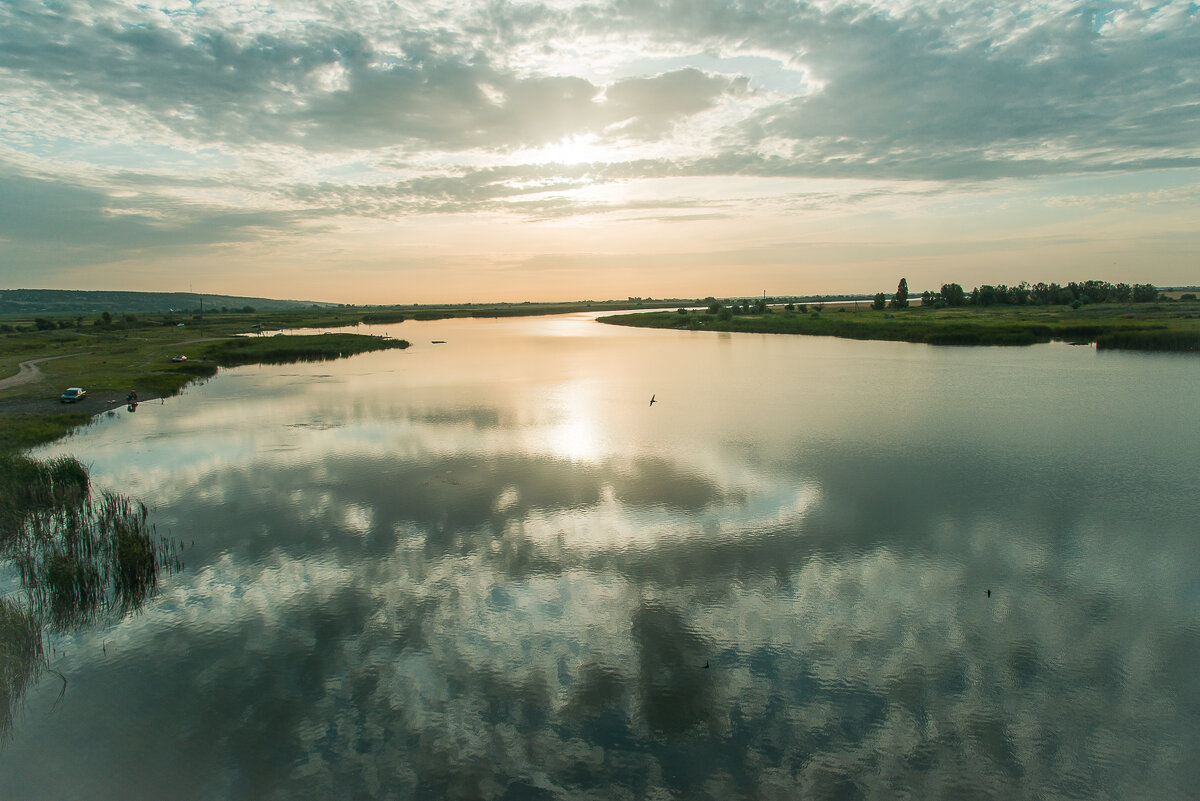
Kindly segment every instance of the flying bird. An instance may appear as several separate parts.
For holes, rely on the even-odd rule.
[[[653,406],[656,401],[655,399],[655,395],[653,393],[649,403],[651,407],[652,406]]]

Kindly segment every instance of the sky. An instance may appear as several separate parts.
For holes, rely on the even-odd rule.
[[[0,0],[0,287],[179,291],[378,304],[893,292],[901,276],[916,293],[951,281],[964,285],[1097,279],[1168,286],[1200,283],[1200,12],[1197,2],[977,2],[973,0],[626,0],[511,2],[500,0],[313,2],[306,0]]]

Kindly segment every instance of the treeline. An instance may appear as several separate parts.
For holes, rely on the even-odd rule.
[[[235,310],[250,305],[260,310],[275,311],[281,310],[335,307],[341,304],[296,300],[280,300],[265,298],[189,292],[154,292],[73,290],[0,289],[0,315],[21,317],[93,315],[107,309],[114,312],[144,314],[186,311],[196,309],[206,312],[224,308]]]
[[[984,307],[1000,305],[1023,306],[1071,306],[1075,308],[1094,303],[1137,303],[1158,301],[1162,297],[1153,284],[1131,284],[1089,280],[1064,284],[1040,282],[1032,284],[1024,282],[1014,286],[998,285],[980,285],[968,293],[957,283],[943,284],[939,292],[924,291],[921,296],[922,305],[936,308],[967,305]]]
[[[107,310],[89,321],[83,315],[55,320],[36,316],[31,324],[0,324],[0,333],[11,333],[68,329],[81,330],[88,326],[103,330],[122,330],[139,328],[176,325],[184,320],[199,321],[205,319],[200,313],[187,310],[179,310],[154,317],[139,317],[132,313],[115,315]],[[204,314],[252,314],[257,312],[253,306],[245,306],[240,308],[232,309],[225,307],[207,309]]]

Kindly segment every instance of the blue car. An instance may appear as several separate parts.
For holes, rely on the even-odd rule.
[[[60,400],[64,403],[73,403],[83,399],[86,395],[86,390],[80,387],[70,387],[61,396]]]

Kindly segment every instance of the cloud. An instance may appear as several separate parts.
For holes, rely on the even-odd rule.
[[[71,16],[19,1],[0,39],[0,67],[45,85],[51,93],[69,92],[105,98],[152,117],[180,135],[200,141],[284,143],[317,150],[371,148],[393,145],[450,150],[532,146],[615,127],[614,135],[641,140],[665,134],[674,122],[712,107],[721,94],[744,88],[745,80],[712,76],[690,68],[601,85],[571,75],[526,75],[492,66],[493,56],[472,50],[461,34],[404,29],[393,32],[400,41],[383,46],[372,43],[369,29],[331,29],[320,23],[281,33],[261,32],[249,35],[207,27],[164,26],[160,21],[114,20],[73,7]]]
[[[899,1],[778,3],[765,0],[617,0],[587,4],[466,2],[442,8],[408,2],[348,6],[300,0],[248,6],[222,0],[197,5],[11,1],[0,5],[0,81],[6,89],[0,124],[0,156],[42,180],[59,183],[65,202],[83,205],[77,236],[96,235],[99,253],[153,240],[212,241],[255,235],[257,222],[294,234],[298,219],[381,218],[478,212],[541,220],[617,210],[650,211],[653,200],[598,201],[581,190],[652,180],[758,178],[783,181],[842,178],[973,186],[999,180],[1200,167],[1200,10],[1186,1],[1095,8],[1067,2],[1006,4]],[[737,202],[663,189],[659,218],[672,220],[683,205],[696,215],[756,215],[759,199],[748,195]],[[61,217],[50,204],[35,204],[45,215],[23,227],[24,240],[42,231],[47,254]],[[113,215],[115,197],[137,180],[140,204]]]
[[[256,240],[300,227],[304,215],[286,212],[241,209],[186,203],[156,195],[139,194],[119,196],[111,192],[77,183],[25,175],[0,162],[0,244],[8,250],[18,252],[26,263],[45,266],[118,260],[136,252],[167,251]],[[9,263],[0,273],[8,281],[16,280],[16,273],[7,273],[17,265]]]

